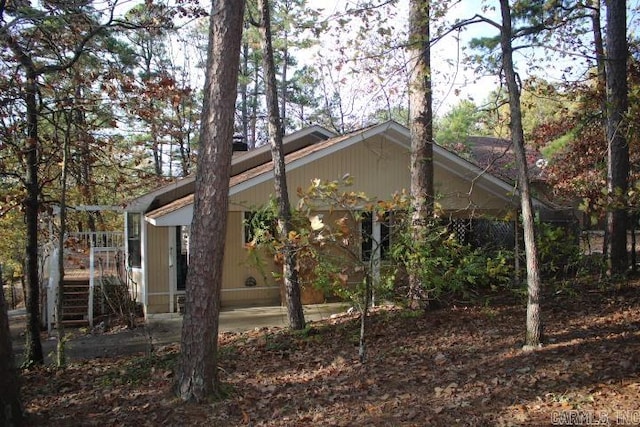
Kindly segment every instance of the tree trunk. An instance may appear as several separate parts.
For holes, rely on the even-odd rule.
[[[606,128],[608,148],[607,189],[612,201],[607,213],[607,229],[609,240],[608,270],[611,276],[619,276],[625,274],[628,266],[627,243],[627,224],[626,193],[628,188],[629,166],[629,150],[625,134],[626,125],[625,118],[628,104],[627,81],[627,59],[628,53],[626,33],[626,2],[622,0],[607,0],[606,25],[607,50],[606,61],[607,109],[607,123]]]
[[[367,274],[365,278],[365,290],[363,298],[363,307],[361,311],[360,324],[359,351],[359,360],[362,364],[366,362],[366,336],[367,322],[369,313],[369,309],[372,303],[373,291],[371,274]]]
[[[248,146],[249,150],[256,148],[257,144],[257,137],[258,115],[258,98],[260,93],[258,64],[254,62],[254,84],[253,91],[251,97],[251,111],[250,118],[251,116],[249,134],[250,136]]]
[[[606,113],[607,109],[606,88],[606,62],[601,24],[601,0],[590,0],[590,7],[592,11],[591,15],[591,20],[594,43],[594,49],[596,58],[597,74],[597,93],[600,98],[601,117],[601,121],[603,132],[603,138],[607,138],[606,131]],[[605,232],[602,244],[602,255],[607,260],[609,247],[608,243],[609,237],[605,226]]]
[[[282,52],[283,56],[282,73],[282,78],[280,86],[280,92],[281,96],[280,105],[280,119],[282,130],[282,135],[284,135],[287,124],[286,108],[288,92],[287,93],[288,85],[287,79],[288,77],[288,65],[289,55],[288,38],[288,34],[285,30],[284,39],[284,47]],[[272,59],[273,61],[273,54]]]
[[[260,29],[262,37],[263,61],[265,88],[268,112],[268,126],[274,172],[274,188],[278,203],[278,224],[279,240],[283,243],[282,252],[284,261],[283,268],[283,277],[290,328],[298,330],[305,328],[305,322],[300,292],[299,276],[296,267],[296,258],[295,249],[289,239],[289,233],[292,229],[291,220],[291,211],[288,193],[283,145],[282,126],[278,110],[277,87],[272,42],[269,0],[259,0],[258,5],[262,15]]]
[[[249,61],[249,46],[247,41],[242,44],[242,71],[241,75],[242,79],[239,86],[241,94],[241,103],[240,107],[241,111],[241,118],[243,142],[248,145],[249,141],[249,134],[248,97],[248,87],[249,71],[248,67]]]
[[[24,422],[22,408],[19,395],[19,387],[18,376],[13,355],[6,301],[4,297],[4,291],[0,292],[0,399],[0,425],[5,426],[21,426]]]
[[[637,256],[636,245],[637,241],[636,234],[636,226],[638,218],[638,212],[633,212],[630,217],[630,223],[631,245],[630,262],[631,260],[631,269],[632,273],[637,273]]]
[[[182,357],[178,372],[176,393],[182,400],[202,402],[210,396],[220,394],[220,386],[217,373],[217,346],[223,261],[228,209],[228,199],[235,106],[237,91],[240,49],[243,26],[244,0],[220,0],[212,3],[210,18],[208,55],[200,136],[199,163],[197,168],[194,201],[194,216],[191,227],[192,244],[190,265],[186,285],[186,304],[182,330],[181,347]]]
[[[513,61],[511,14],[508,0],[500,0],[502,19],[501,39],[502,63],[508,92],[511,121],[510,126],[511,134],[518,170],[518,185],[520,190],[523,231],[527,272],[527,287],[528,293],[525,348],[534,348],[541,345],[542,335],[542,327],[540,301],[541,282],[539,272],[538,253],[535,238],[535,228],[533,208],[530,190],[522,124],[522,117],[520,101],[520,91],[516,78]]]
[[[69,142],[69,135],[67,132],[63,145],[63,152],[61,181],[60,220],[59,236],[58,241],[58,266],[59,274],[57,288],[56,315],[56,326],[58,337],[56,352],[56,364],[59,369],[66,365],[65,338],[65,334],[63,321],[64,311],[64,254],[66,227],[66,202],[67,180]],[[66,131],[69,132],[69,127]]]
[[[27,126],[26,153],[26,186],[27,194],[24,202],[26,227],[25,275],[27,292],[26,299],[27,324],[25,349],[24,354],[24,365],[42,364],[44,360],[40,336],[40,289],[38,265],[38,229],[39,203],[38,162],[38,113],[36,73],[28,69],[25,87]]]
[[[429,221],[433,214],[433,124],[430,59],[429,0],[411,0],[409,21],[410,31],[411,78],[410,83],[410,111],[411,159],[410,169],[411,175],[412,216],[412,231],[414,242],[420,242],[423,238]],[[409,275],[409,292],[410,306],[417,309],[421,304],[423,290],[421,280],[414,274]]]

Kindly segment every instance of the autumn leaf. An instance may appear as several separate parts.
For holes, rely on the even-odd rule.
[[[312,230],[317,231],[322,230],[325,226],[323,222],[322,221],[322,216],[320,215],[316,215],[309,218]]]

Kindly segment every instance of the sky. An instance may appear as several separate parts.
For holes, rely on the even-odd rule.
[[[463,99],[472,98],[476,104],[481,104],[487,97],[491,91],[499,87],[498,77],[492,76],[483,76],[461,63],[464,48],[473,37],[490,36],[497,35],[496,29],[487,24],[476,24],[459,34],[453,34],[444,38],[434,45],[431,52],[433,76],[434,106],[434,113],[440,116],[444,114]],[[499,9],[498,1],[459,0],[454,2],[447,12],[447,17],[451,20],[469,18],[480,12],[483,4],[494,4]],[[572,62],[577,62],[576,58],[557,60],[537,73],[549,81],[558,83],[561,79],[563,69]],[[354,1],[324,0],[309,0],[308,6],[325,9],[325,16],[344,11],[349,6],[353,7]],[[408,24],[408,0],[398,0],[398,9],[397,26],[405,28]],[[635,12],[629,12],[629,33],[637,34],[640,18]],[[335,51],[336,43],[330,38],[321,38],[321,49],[325,51]],[[520,64],[516,63],[520,75],[523,79],[529,74],[529,70],[523,66],[521,60]],[[499,10],[498,10],[481,13],[499,22]],[[630,11],[637,10],[640,0],[631,0],[627,2]],[[534,52],[542,62],[542,54]]]
[[[465,31],[460,34],[453,34],[442,39],[432,47],[431,57],[434,76],[434,114],[439,115],[444,114],[463,99],[471,98],[479,102],[485,99],[492,90],[498,87],[498,79],[492,76],[480,76],[465,68],[461,63],[462,49],[473,36],[492,35],[490,27],[485,25],[476,25],[473,31]],[[458,1],[456,5],[448,10],[448,16],[452,19],[468,18],[479,12],[479,2],[475,0],[469,1]],[[324,8],[325,16],[343,12],[348,7],[353,7],[353,1],[324,0],[309,0],[309,6],[316,8]],[[395,24],[398,28],[404,28],[408,26],[408,0],[398,0],[398,15]],[[330,38],[322,39],[320,49],[327,51],[335,50],[337,44]]]

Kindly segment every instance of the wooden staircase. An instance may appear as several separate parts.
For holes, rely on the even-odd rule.
[[[67,233],[65,240],[65,246],[62,254],[58,254],[58,241],[54,239],[40,249],[42,255],[41,268],[44,273],[43,278],[46,288],[46,302],[42,309],[42,320],[46,319],[46,326],[50,332],[55,325],[57,282],[60,273],[58,265],[59,257],[63,257],[64,268],[63,291],[64,295],[63,310],[61,321],[63,325],[74,326],[91,326],[96,317],[105,314],[105,302],[99,280],[94,280],[103,275],[110,275],[125,271],[124,267],[123,246],[123,232],[104,232],[81,232]],[[94,285],[93,292],[91,292],[91,276],[93,276]],[[93,297],[93,307],[89,306],[90,297]],[[56,283],[51,282],[51,278],[55,278]]]
[[[89,326],[88,310],[89,296],[89,278],[66,278],[63,282],[64,296],[62,322],[64,326]]]

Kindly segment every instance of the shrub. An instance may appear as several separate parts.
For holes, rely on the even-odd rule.
[[[447,226],[441,225],[434,221],[427,227],[424,235],[417,239],[413,235],[405,220],[397,236],[391,252],[394,263],[397,267],[394,274],[397,278],[409,270],[421,281],[423,298],[428,302],[446,300],[453,297],[466,299],[473,298],[481,289],[496,289],[510,282],[513,271],[512,256],[510,252],[502,250],[489,255],[481,249],[475,249],[468,245],[461,244]]]

